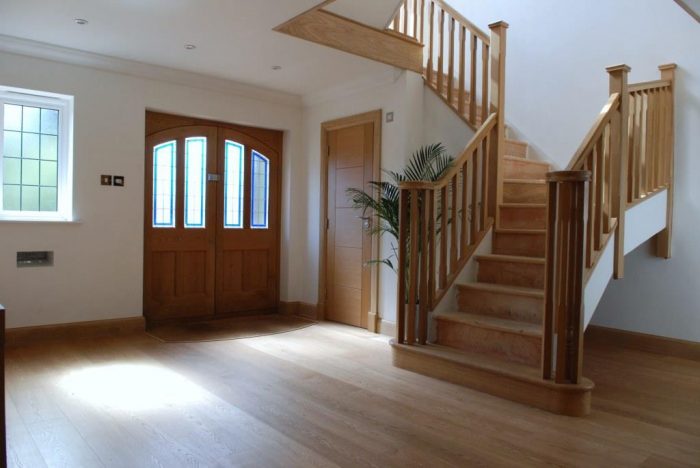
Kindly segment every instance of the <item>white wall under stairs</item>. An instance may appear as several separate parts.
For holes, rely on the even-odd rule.
[[[652,238],[666,227],[667,191],[663,191],[636,205],[626,211],[625,220],[624,248],[625,256]],[[615,236],[611,237],[586,285],[584,293],[584,326],[587,327],[593,318],[604,293],[612,279],[613,273],[614,252]]]

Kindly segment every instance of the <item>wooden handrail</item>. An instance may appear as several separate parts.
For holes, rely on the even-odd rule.
[[[400,189],[439,189],[445,187],[456,174],[461,170],[462,166],[472,158],[475,151],[497,124],[498,117],[498,113],[494,112],[489,117],[479,129],[468,143],[460,156],[453,163],[450,169],[437,181],[406,181],[399,184]]]
[[[612,114],[618,110],[620,97],[617,92],[611,95],[599,114],[590,130],[585,136],[583,141],[575,153],[567,167],[567,170],[580,170],[585,164],[585,157],[590,151],[593,145],[600,137],[601,133],[610,121]]]
[[[632,84],[628,87],[629,92],[634,92],[651,90],[653,89],[670,87],[673,81],[667,80],[652,80],[654,81],[643,82]]]
[[[488,45],[490,44],[490,39],[487,33],[482,30],[478,27],[472,22],[467,19],[456,10],[449,5],[445,2],[441,0],[433,0],[436,4],[453,18],[481,40]]]

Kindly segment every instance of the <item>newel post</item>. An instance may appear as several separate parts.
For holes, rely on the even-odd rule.
[[[581,378],[583,346],[583,291],[585,204],[586,182],[590,180],[591,175],[589,171],[560,171],[547,174],[548,191],[547,226],[545,277],[545,310],[543,320],[542,363],[542,374],[544,379],[553,380],[557,383],[578,384]]]
[[[620,97],[620,102],[618,111],[611,121],[611,141],[612,197],[611,216],[617,219],[617,226],[615,236],[614,277],[618,279],[624,277],[624,250],[625,216],[627,204],[627,197],[629,130],[629,108],[628,75],[631,70],[629,66],[623,64],[606,68],[609,75],[609,88],[610,94],[618,93]]]
[[[490,31],[490,73],[489,102],[490,112],[498,112],[498,117],[491,145],[491,153],[489,159],[490,184],[488,198],[488,212],[495,220],[497,228],[499,224],[498,207],[502,202],[503,196],[502,192],[503,178],[503,159],[505,152],[505,99],[506,77],[506,40],[508,23],[500,21],[489,25]]]
[[[667,181],[667,201],[666,228],[656,236],[656,256],[667,259],[671,257],[672,249],[672,232],[673,210],[674,184],[674,147],[675,131],[674,120],[675,82],[675,76],[676,64],[667,64],[659,66],[662,80],[667,80],[671,82],[671,91],[669,101],[665,107],[665,113],[667,111],[665,135],[664,140],[665,146],[662,150],[664,154],[665,174]]]

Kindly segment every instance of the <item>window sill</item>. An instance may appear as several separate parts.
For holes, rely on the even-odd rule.
[[[70,220],[58,218],[57,219],[43,218],[33,218],[11,217],[0,217],[0,224],[40,224],[63,225],[77,225],[82,224],[82,221],[77,219],[75,220]]]

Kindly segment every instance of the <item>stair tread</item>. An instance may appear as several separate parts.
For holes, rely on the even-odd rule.
[[[545,162],[536,160],[529,159],[521,157],[509,155],[504,155],[504,160],[512,161],[520,163],[524,163],[528,164],[545,166],[546,167],[551,167],[550,163]]]
[[[513,208],[546,208],[547,204],[545,203],[520,203],[510,202],[507,202],[499,204],[500,207]]]
[[[438,320],[444,320],[454,322],[485,328],[516,334],[537,337],[542,336],[541,325],[485,315],[461,312],[454,312],[452,313],[443,313],[434,317]]]
[[[545,229],[527,229],[505,228],[498,228],[494,230],[496,233],[509,234],[539,234],[543,235],[547,233]]]
[[[469,283],[463,283],[456,285],[462,289],[477,289],[497,293],[516,295],[540,298],[544,298],[544,290],[518,286],[505,285],[492,283],[476,282],[471,282]]]
[[[519,184],[541,185],[547,184],[545,179],[517,179],[511,178],[509,179],[504,179],[504,183]]]
[[[552,388],[562,388],[564,384],[557,384],[552,381],[542,379],[541,370],[527,365],[509,361],[475,352],[466,351],[436,344],[417,346],[398,344],[392,338],[391,345],[395,347],[399,347],[406,351],[425,355],[471,368],[487,371],[494,374],[506,376],[518,380]],[[580,389],[593,389],[593,382],[583,377],[580,384],[566,384],[566,388],[574,391]]]
[[[487,260],[505,262],[517,262],[521,263],[542,264],[546,263],[544,258],[520,256],[513,255],[495,254],[484,254],[482,255],[477,255],[476,258],[477,261],[482,260]]]
[[[517,144],[525,146],[529,145],[528,144],[526,141],[518,140],[517,139],[505,138],[506,143],[510,143]]]

